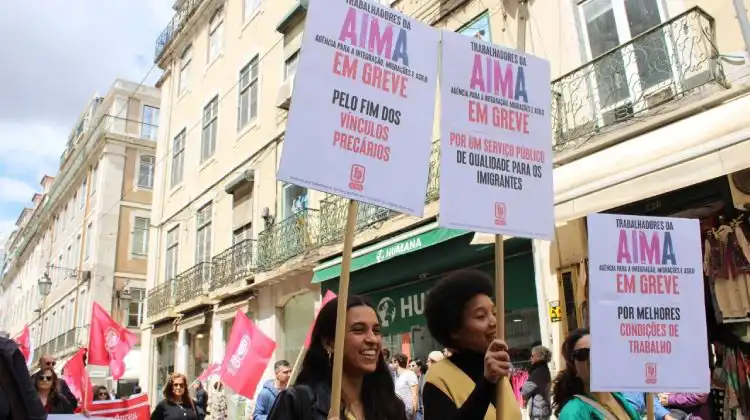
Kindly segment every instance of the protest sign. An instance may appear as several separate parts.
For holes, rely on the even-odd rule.
[[[552,165],[550,66],[548,61],[508,48],[449,31],[443,31],[442,39],[441,94],[441,130],[440,205],[439,223],[442,227],[538,239],[552,239],[554,232],[554,217]]]
[[[141,393],[126,399],[99,401],[92,402],[89,406],[89,415],[102,418],[111,418],[123,420],[148,420],[150,417],[150,408],[147,394]]]
[[[700,226],[698,220],[691,219],[596,214],[588,216],[589,248],[589,301],[591,320],[591,391],[650,392],[709,392],[710,379],[705,311]]]
[[[283,181],[417,216],[423,215],[433,131],[439,33],[436,29],[383,5],[361,0],[317,0],[310,4],[305,23],[305,30],[277,178]]]

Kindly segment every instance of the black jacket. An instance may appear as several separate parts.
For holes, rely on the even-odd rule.
[[[316,384],[311,386],[305,385],[295,385],[280,392],[275,401],[267,420],[327,420],[330,407],[330,389],[322,384]],[[341,418],[344,418],[343,413]]]
[[[65,398],[70,406],[72,406],[72,410],[75,411],[78,406],[78,401],[74,394],[73,394],[65,380],[58,376],[58,390],[61,395]],[[41,370],[35,373],[32,377],[32,383],[36,383],[37,379],[41,372]]]
[[[24,357],[14,342],[6,338],[0,338],[0,398],[4,398],[11,415],[10,419],[17,420],[45,420],[47,417],[36,390],[30,378]]]

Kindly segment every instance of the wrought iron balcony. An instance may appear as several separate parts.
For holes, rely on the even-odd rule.
[[[174,289],[175,281],[171,279],[154,287],[149,290],[147,298],[147,313],[148,317],[153,317],[162,313],[174,306],[175,298],[175,291]]]
[[[425,202],[427,204],[439,199],[440,154],[440,139],[432,143],[431,155],[430,156],[429,167],[428,184]]]
[[[210,285],[211,290],[213,290],[233,284],[238,281],[244,280],[256,272],[257,263],[257,242],[251,239],[247,239],[235,244],[221,253],[212,258],[213,267]]]
[[[711,83],[726,86],[725,78],[716,47],[715,20],[699,7],[694,7],[622,44],[552,82],[553,101],[552,108],[553,130],[553,146],[555,151],[575,149],[595,135],[613,129],[614,125],[654,115],[668,108],[664,106],[669,102],[682,98],[688,93]]]
[[[175,280],[175,304],[180,305],[202,296],[206,296],[208,292],[211,279],[213,266],[211,262],[201,262],[184,271],[177,276]]]
[[[321,245],[328,245],[343,241],[343,237],[346,225],[348,203],[348,199],[340,196],[330,195],[321,201],[320,206],[320,227],[319,236]],[[361,231],[375,224],[384,221],[396,213],[391,210],[370,204],[363,203],[359,203],[357,215],[356,227],[356,231]]]
[[[260,233],[258,237],[258,267],[263,270],[282,263],[291,258],[317,247],[319,243],[318,234],[319,230],[318,209],[306,209],[298,212],[286,219],[272,225]]]
[[[186,26],[188,22],[198,8],[203,2],[205,0],[187,0],[183,1],[179,11],[174,15],[172,19],[157,39],[155,49],[155,62],[158,62],[161,58],[163,53],[169,45]]]

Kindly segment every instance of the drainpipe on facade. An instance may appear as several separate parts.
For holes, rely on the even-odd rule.
[[[745,47],[744,51],[747,56],[747,59],[750,60],[750,22],[748,19],[747,9],[745,7],[743,0],[733,0],[733,4],[735,9],[737,19],[739,23]]]

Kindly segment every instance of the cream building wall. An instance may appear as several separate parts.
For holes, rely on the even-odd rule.
[[[156,130],[158,123],[159,90],[123,80],[116,80],[105,96],[94,98],[74,128],[69,141],[62,155],[60,171],[55,178],[45,176],[41,183],[41,192],[33,197],[33,208],[24,210],[19,220],[14,238],[9,244],[11,258],[2,279],[4,299],[11,303],[10,316],[1,318],[1,327],[16,336],[26,324],[31,330],[37,357],[46,352],[63,358],[88,341],[87,328],[90,321],[90,305],[96,301],[123,323],[132,318],[131,327],[138,327],[144,307],[147,248],[133,243],[147,244],[148,226],[136,226],[136,217],[149,220],[152,196]],[[131,354],[125,379],[138,378],[133,372],[139,358],[137,350]],[[136,301],[127,307],[121,306],[118,296],[127,287]],[[49,296],[40,297],[39,281],[46,275],[51,281]],[[107,369],[91,368],[93,377],[102,382],[107,376]]]
[[[179,229],[179,249],[174,276],[196,265],[196,212],[210,202],[212,206],[210,258],[232,247],[233,197],[224,189],[247,171],[252,171],[251,208],[252,238],[266,230],[264,213],[275,217],[274,226],[280,223],[282,189],[274,177],[283,144],[286,111],[277,107],[285,79],[286,60],[298,54],[303,28],[304,9],[292,0],[261,1],[205,0],[184,3],[195,8],[186,27],[161,38],[156,61],[166,72],[159,84],[162,94],[162,110],[157,149],[158,156],[147,283],[151,294],[168,283],[166,263],[167,231]],[[558,151],[556,160],[559,165],[555,172],[558,222],[562,224],[588,212],[608,208],[587,195],[604,176],[618,171],[617,156],[636,141],[662,147],[661,154],[675,153],[679,139],[695,132],[692,126],[673,127],[669,138],[677,142],[670,146],[662,140],[635,138],[686,115],[669,114],[671,119],[655,117],[611,129],[608,133],[592,136],[587,147]],[[592,58],[585,40],[581,10],[596,1],[561,0],[553,2],[531,1],[526,36],[526,51],[551,61],[552,79],[573,78]],[[247,304],[265,333],[280,342],[277,358],[284,354],[283,303],[305,291],[319,292],[310,282],[310,269],[317,261],[341,251],[338,243],[309,251],[269,270],[258,269],[252,287],[258,295]],[[457,30],[485,12],[489,15],[492,42],[512,47],[516,45],[517,2],[383,0],[395,8],[440,28]],[[739,92],[746,69],[745,42],[731,2],[655,0],[663,21],[679,18],[694,6],[701,6],[715,19],[716,49],[727,56],[726,72]],[[558,244],[534,241],[536,282],[544,344],[557,350],[563,333],[547,319],[546,302],[558,299],[557,270],[560,262]],[[257,64],[257,116],[243,126],[239,126],[240,74],[244,66]],[[206,293],[174,310],[168,309],[148,318],[151,326],[176,320],[195,309],[218,308],[223,297]],[[218,97],[216,148],[210,158],[200,160],[204,107]],[[398,214],[378,228],[358,235],[356,244],[368,242],[422,221]],[[156,383],[155,341],[151,337],[150,326],[143,327],[143,348],[150,348],[149,359],[140,373],[144,389],[151,389]],[[211,361],[221,360],[224,336],[216,322],[212,323]],[[188,366],[185,332],[178,332],[175,370],[184,371]],[[324,194],[310,191],[308,207],[318,209]],[[183,131],[185,148],[176,159],[175,142]],[[173,183],[173,171],[182,158],[182,181]],[[425,217],[437,215],[438,203],[428,203]],[[571,196],[581,197],[580,210],[570,209]],[[622,20],[623,1],[613,1]],[[606,148],[622,143],[618,152],[607,152]],[[634,160],[632,166],[645,168],[646,162]],[[714,91],[702,97],[717,100]],[[248,5],[257,5],[258,9],[248,13]],[[734,166],[721,167],[723,172]]]

